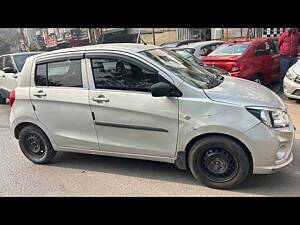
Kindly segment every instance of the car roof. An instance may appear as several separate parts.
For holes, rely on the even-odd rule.
[[[7,56],[14,56],[21,55],[36,54],[40,54],[45,52],[20,52],[18,53],[12,53],[1,55],[0,56],[0,57]]]
[[[236,44],[243,43],[257,43],[262,42],[268,40],[276,40],[279,38],[267,37],[265,38],[259,38],[249,39],[235,40],[224,43],[227,44],[233,44],[238,43]]]
[[[74,52],[83,51],[105,50],[112,50],[123,51],[131,53],[135,53],[152,49],[158,48],[162,48],[163,47],[152,45],[147,45],[135,43],[114,43],[112,44],[105,44],[91,45],[78,47],[66,48],[52,51],[40,54],[37,56],[44,56],[57,54],[62,53]]]
[[[188,47],[186,48],[191,47],[189,48],[196,47],[200,47],[208,45],[219,44],[225,43],[225,41],[219,40],[215,40],[211,41],[205,41],[197,42],[189,43],[185,45],[180,46],[183,47]]]
[[[160,46],[167,46],[165,47],[170,46],[172,46],[170,45],[175,46],[181,41],[174,41],[172,42],[166,42],[161,44]]]

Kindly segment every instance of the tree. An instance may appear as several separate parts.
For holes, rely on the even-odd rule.
[[[0,55],[6,54],[10,53],[10,44],[1,37],[0,38]]]
[[[11,53],[10,52],[11,47],[18,48],[20,44],[20,36],[17,29],[15,28],[0,28],[0,45],[2,46],[0,51],[2,52],[6,52],[8,46],[8,50],[9,49],[7,53]]]

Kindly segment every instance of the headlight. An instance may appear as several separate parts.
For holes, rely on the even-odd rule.
[[[292,81],[296,81],[295,80],[297,76],[297,74],[290,68],[287,72],[285,76]]]
[[[274,108],[254,107],[246,107],[246,108],[248,111],[249,112],[256,117],[266,125],[271,128],[279,128],[288,127],[289,125],[289,120],[286,111],[280,109]]]

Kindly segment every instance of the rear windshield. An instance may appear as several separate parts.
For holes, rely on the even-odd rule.
[[[230,55],[241,55],[247,50],[250,45],[250,44],[228,44],[226,45],[222,45],[220,46],[215,50],[211,53],[210,52],[209,56],[214,56],[223,55],[221,56]]]

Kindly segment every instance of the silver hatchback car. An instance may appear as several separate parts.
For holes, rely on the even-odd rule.
[[[105,44],[53,51],[28,58],[17,86],[10,96],[11,111],[10,120],[12,132],[19,141],[20,147],[25,156],[35,163],[47,163],[54,157],[57,151],[64,151],[150,160],[173,163],[180,169],[189,169],[196,179],[213,188],[233,188],[242,182],[250,174],[269,174],[290,163],[293,159],[294,127],[287,113],[287,108],[279,97],[264,86],[242,79],[210,73],[203,67],[184,58],[175,52],[156,46],[136,44]]]

